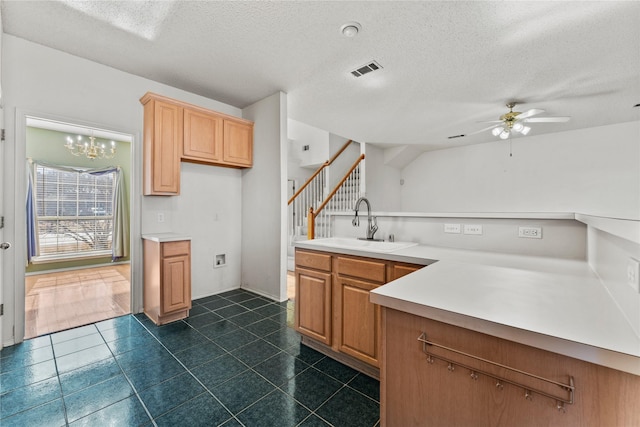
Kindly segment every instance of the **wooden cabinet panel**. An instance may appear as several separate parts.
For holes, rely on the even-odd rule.
[[[184,129],[183,148],[182,159],[187,160],[210,162],[220,162],[222,159],[223,141],[223,118],[217,115],[212,114],[190,109],[184,109]]]
[[[163,259],[162,295],[161,296],[161,315],[168,314],[177,311],[191,308],[190,266],[189,255],[182,255],[180,256],[174,256]]]
[[[311,337],[327,345],[331,345],[331,274],[327,273],[297,268],[296,273],[296,291],[295,324],[296,329],[301,333]]]
[[[191,306],[191,272],[190,241],[157,242],[152,240],[143,239],[144,287],[144,313],[155,323],[160,325],[187,317]]]
[[[295,260],[296,266],[305,267],[330,272],[331,270],[331,255],[324,253],[309,252],[300,250],[297,250],[295,254]]]
[[[390,276],[388,281],[392,281],[416,271],[424,267],[424,266],[420,265],[410,264],[396,263],[392,263],[390,270]]]
[[[382,261],[358,258],[337,256],[335,259],[337,264],[336,271],[341,275],[349,276],[376,282],[382,284],[386,282],[386,272],[387,262]]]
[[[190,251],[190,241],[174,241],[172,242],[164,242],[162,245],[162,257],[165,258],[180,255],[189,255]]]
[[[248,123],[229,120],[224,120],[224,139],[223,158],[224,162],[242,167],[251,167],[253,163],[253,123]]]
[[[569,357],[391,309],[383,308],[383,358],[381,366],[381,426],[497,426],[640,426],[640,412],[637,407],[640,400],[640,377]],[[422,332],[426,332],[430,341],[561,383],[567,383],[569,375],[573,377],[575,386],[574,403],[565,405],[565,412],[557,410],[557,401],[533,392],[532,399],[525,399],[523,388],[505,382],[502,387],[496,387],[496,380],[480,373],[475,380],[470,377],[470,370],[454,365],[452,370],[448,369],[448,363],[436,358],[438,354],[471,367],[490,371],[501,377],[510,377],[508,371],[468,357],[436,348],[430,349],[436,356],[434,363],[428,363],[420,343],[416,341]],[[540,385],[536,378],[519,375],[516,381],[525,385]],[[567,396],[567,391],[551,384],[550,393],[555,396]]]
[[[369,301],[369,292],[379,285],[344,277],[338,275],[335,280],[335,309],[337,313],[334,319],[336,323],[336,333],[334,345],[342,352],[348,354],[373,366],[379,366],[380,326],[380,308]]]
[[[182,108],[172,104],[153,99],[147,98],[144,104],[144,156],[143,191],[144,195],[179,195],[180,175],[180,146],[182,142]]]

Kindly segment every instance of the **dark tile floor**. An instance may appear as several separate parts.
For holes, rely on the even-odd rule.
[[[335,426],[375,426],[379,424],[379,382],[300,344],[299,335],[287,326],[293,317],[292,303],[277,303],[244,290],[236,290],[194,301],[189,319],[160,327],[156,326],[143,315],[125,316],[29,340],[0,351],[0,426],[126,426],[145,425],[168,426]]]

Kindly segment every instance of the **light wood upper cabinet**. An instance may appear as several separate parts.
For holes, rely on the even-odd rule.
[[[144,159],[143,170],[144,183],[143,190],[143,195],[178,195],[180,186],[180,147],[182,143],[182,108],[176,105],[144,96],[141,101],[144,105],[144,134],[143,155]]]
[[[180,191],[180,161],[184,161],[236,168],[247,168],[253,166],[253,122],[221,113],[216,112],[173,99],[147,92],[140,100],[144,107],[144,156],[143,195],[178,195]]]
[[[223,159],[223,132],[224,120],[219,116],[214,114],[188,109],[184,109],[184,135],[182,159],[206,162],[221,162]]]
[[[253,123],[225,120],[224,123],[224,147],[223,151],[224,157],[224,162],[244,167],[251,167],[253,163]]]

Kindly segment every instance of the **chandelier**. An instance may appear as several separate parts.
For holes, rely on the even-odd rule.
[[[85,156],[89,159],[110,159],[114,157],[116,152],[116,145],[115,141],[111,141],[108,151],[105,143],[95,143],[95,136],[90,136],[88,141],[84,140],[82,136],[78,135],[75,141],[71,136],[67,136],[67,141],[64,146],[68,149],[71,154],[75,156]]]

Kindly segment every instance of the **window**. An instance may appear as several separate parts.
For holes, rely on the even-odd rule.
[[[116,179],[116,172],[98,173],[91,173],[63,170],[37,164],[35,169],[34,190],[36,221],[36,233],[38,237],[39,258],[75,258],[79,256],[107,255],[111,252],[113,233],[113,197]]]

